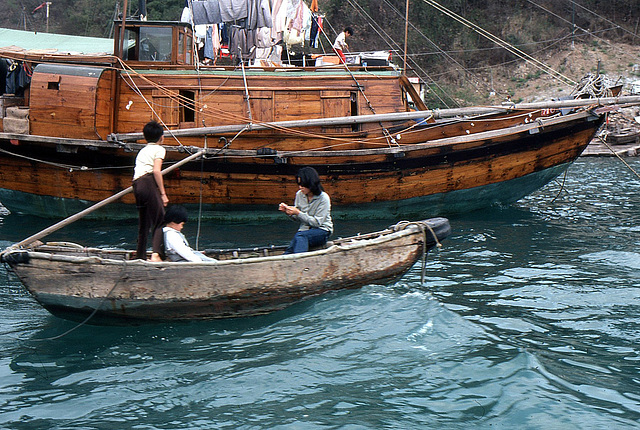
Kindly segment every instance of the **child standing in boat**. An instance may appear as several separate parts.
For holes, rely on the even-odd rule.
[[[169,202],[164,186],[161,170],[163,161],[166,155],[166,151],[162,144],[164,140],[162,126],[154,120],[144,126],[143,133],[148,145],[141,149],[136,158],[133,182],[133,188],[139,215],[139,223],[137,247],[137,258],[146,259],[148,233],[152,232],[152,250],[151,261],[161,261],[163,237],[162,226],[164,218],[164,208]]]
[[[340,33],[335,40],[333,47],[336,53],[340,58],[341,62],[346,65],[346,58],[344,54],[344,51],[349,49],[346,40],[347,37],[353,35],[353,31],[351,27],[346,27],[343,32]]]
[[[306,252],[311,247],[316,247],[324,245],[333,231],[333,226],[331,214],[331,203],[329,195],[323,189],[317,171],[311,167],[302,167],[295,177],[299,187],[295,197],[294,206],[290,206],[284,203],[280,203],[279,210],[286,213],[292,220],[300,222],[300,227],[284,254]]]

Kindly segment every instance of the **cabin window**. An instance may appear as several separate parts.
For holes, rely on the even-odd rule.
[[[59,90],[59,82],[48,82],[47,88],[51,90]]]
[[[138,52],[140,61],[153,61],[164,62],[171,61],[172,43],[172,28],[168,27],[140,27],[139,48]]]
[[[138,31],[129,29],[125,29],[125,38],[123,46],[123,60],[134,60],[134,61],[138,59],[138,44],[137,46]]]
[[[195,92],[191,91],[181,90],[180,93],[180,122],[195,122]]]
[[[180,29],[178,36],[178,63],[191,64],[192,50],[192,44],[193,42],[191,37],[188,32],[188,29],[185,27],[184,29]]]
[[[189,33],[185,37],[185,63],[188,64],[192,64],[193,52],[193,39]]]

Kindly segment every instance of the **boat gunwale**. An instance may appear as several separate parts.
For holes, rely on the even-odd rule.
[[[601,116],[590,111],[581,111],[557,117],[541,118],[526,124],[515,125],[505,128],[431,140],[420,143],[390,147],[344,150],[328,150],[324,149],[312,150],[280,150],[273,154],[265,155],[257,154],[255,149],[250,150],[211,148],[206,149],[205,156],[214,155],[218,158],[226,156],[248,156],[265,159],[285,156],[308,157],[337,157],[371,155],[390,155],[418,151],[427,148],[436,148],[459,144],[476,143],[483,140],[501,138],[538,129],[544,132],[544,128],[579,120],[592,118],[596,120]],[[73,146],[97,146],[118,149],[124,149],[139,150],[146,144],[136,143],[129,143],[125,144],[107,140],[90,140],[82,139],[50,138],[45,136],[25,135],[0,132],[0,139],[14,139],[38,141],[42,143],[55,143]],[[199,146],[162,145],[167,151],[180,153],[203,150]],[[210,135],[222,135],[227,133],[211,133]],[[465,117],[464,121],[474,121]],[[419,131],[408,131],[407,133],[420,132]]]
[[[391,242],[407,236],[421,234],[425,237],[428,230],[431,237],[427,239],[426,246],[430,249],[441,240],[435,230],[441,226],[448,226],[446,218],[437,217],[409,223],[401,230],[392,230],[397,224],[384,230],[369,233],[361,237],[354,236],[338,239],[328,247],[303,253],[228,259],[209,262],[173,262],[169,261],[155,262],[138,259],[133,260],[109,258],[105,258],[95,255],[81,256],[63,255],[53,251],[47,252],[25,249],[7,250],[7,255],[14,253],[27,253],[30,259],[45,261],[60,262],[76,264],[98,264],[118,266],[136,266],[153,267],[161,269],[170,268],[209,267],[232,265],[242,265],[273,261],[297,261],[320,256],[356,250]],[[70,251],[74,249],[81,252],[115,252],[121,251],[113,249],[87,248],[80,246],[67,247]],[[422,230],[418,223],[426,223],[430,227]],[[270,247],[255,247],[256,253]],[[121,250],[124,257],[133,251],[127,250]],[[450,226],[443,231],[447,233],[443,238],[450,234]],[[232,248],[225,251],[230,253],[235,250]],[[437,237],[433,242],[433,235]],[[376,236],[368,238],[371,234]],[[61,245],[60,250],[65,249]]]

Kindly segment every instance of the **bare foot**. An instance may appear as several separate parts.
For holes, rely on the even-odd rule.
[[[149,261],[154,262],[162,262],[162,260],[159,255],[158,253],[152,253],[151,257],[150,257]]]

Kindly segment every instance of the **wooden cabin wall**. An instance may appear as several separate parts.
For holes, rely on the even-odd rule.
[[[135,85],[131,85],[129,78],[121,79],[119,92],[117,133],[139,132],[147,121],[160,117],[167,126],[173,129],[201,126],[237,125],[250,122],[245,93],[248,89],[251,108],[251,119],[256,122],[285,121],[373,114],[366,99],[358,89],[356,83],[362,85],[368,99],[376,113],[400,112],[404,110],[401,91],[396,76],[358,76],[355,81],[350,75],[337,75],[322,73],[293,75],[263,74],[247,76],[247,87],[245,87],[242,74],[229,75],[195,74],[159,74],[132,75]],[[185,103],[189,104],[189,98],[184,96],[185,92],[190,93],[197,104],[193,122],[183,123]],[[311,133],[341,133],[353,131],[351,126],[304,129]],[[365,129],[379,129],[379,124],[359,126]],[[137,95],[140,90],[147,100]],[[266,131],[258,134],[268,134],[272,132]]]
[[[114,101],[113,80],[113,76],[116,72],[113,70],[108,70],[103,72],[98,82],[96,91],[95,124],[95,129],[98,139],[102,140],[106,140],[109,133],[113,131],[111,128],[111,119],[114,114],[113,107]]]
[[[109,92],[107,84],[99,85],[102,69],[96,69],[96,76],[82,76],[60,73],[39,73],[36,68],[33,74],[31,84],[30,117],[30,133],[36,135],[72,138],[95,139],[106,136],[108,127],[108,115],[105,104],[101,101],[101,112],[96,116],[97,101],[99,97],[105,101],[105,93]],[[96,127],[98,121],[102,133],[101,137]]]

